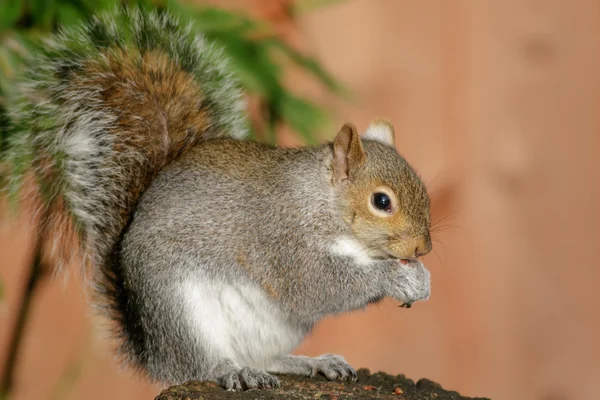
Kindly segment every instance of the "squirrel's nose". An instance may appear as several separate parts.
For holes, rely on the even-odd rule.
[[[431,238],[429,233],[427,233],[420,238],[415,249],[415,257],[418,257],[423,256],[429,253],[432,249],[432,243]]]
[[[427,234],[422,236],[413,238],[407,241],[402,251],[398,254],[399,258],[404,259],[411,259],[420,257],[425,255],[431,251],[432,247],[431,240],[429,234]]]
[[[427,254],[432,250],[432,246],[431,241],[428,241],[418,245],[415,249],[415,257],[418,257],[423,256]]]

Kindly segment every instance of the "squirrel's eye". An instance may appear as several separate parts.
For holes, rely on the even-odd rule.
[[[378,209],[386,212],[390,212],[392,207],[391,201],[390,197],[386,194],[384,193],[378,192],[373,194],[372,199],[373,206]]]

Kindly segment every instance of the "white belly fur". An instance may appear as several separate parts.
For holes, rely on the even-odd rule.
[[[192,329],[196,331],[200,342],[208,349],[213,348],[221,358],[227,358],[241,367],[265,368],[274,357],[288,354],[300,343],[305,333],[302,329],[289,323],[282,312],[273,303],[262,290],[255,286],[249,285],[235,286],[221,282],[216,282],[196,275],[196,278],[185,283],[182,294],[186,305],[187,312],[192,322]]]

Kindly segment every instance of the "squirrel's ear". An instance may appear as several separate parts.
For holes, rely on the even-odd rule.
[[[394,129],[390,121],[387,119],[379,117],[372,121],[364,135],[365,139],[377,141],[392,147],[395,147],[395,136]]]
[[[340,181],[348,179],[351,168],[361,165],[365,161],[365,156],[357,129],[353,124],[347,122],[338,133],[333,143],[334,151],[334,159],[333,163],[335,178]]]

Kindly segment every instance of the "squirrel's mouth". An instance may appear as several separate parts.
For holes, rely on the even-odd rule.
[[[410,266],[415,263],[419,261],[415,258],[416,259],[398,259],[399,263],[406,266]]]
[[[418,262],[418,258],[400,258],[396,256],[389,251],[383,248],[378,250],[385,254],[377,259],[384,260],[393,260],[397,261],[401,264],[403,265],[410,266],[411,263]]]

